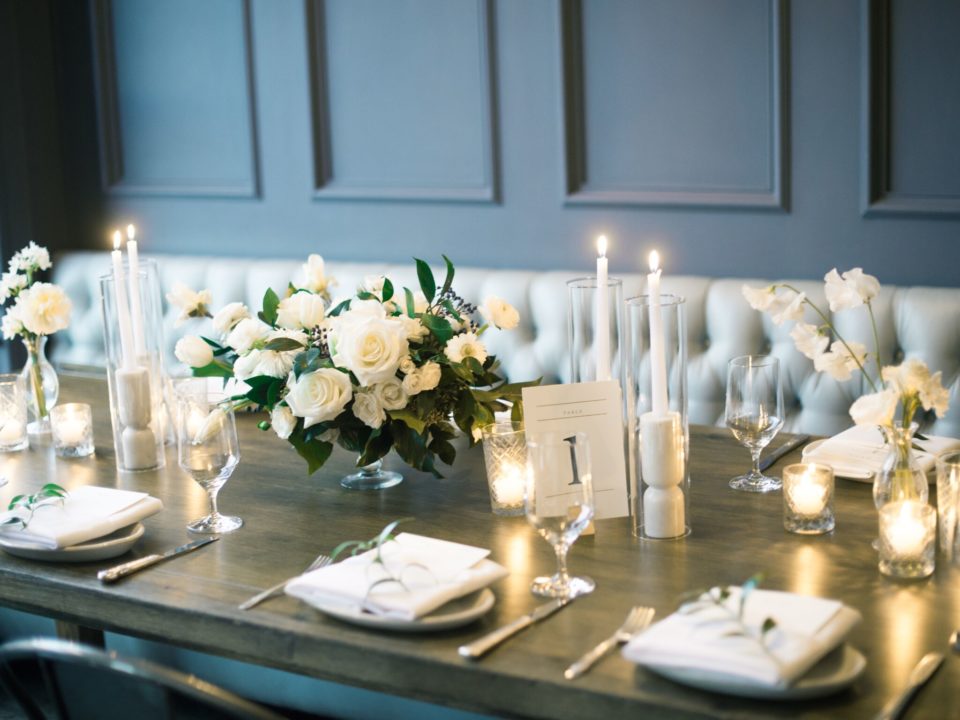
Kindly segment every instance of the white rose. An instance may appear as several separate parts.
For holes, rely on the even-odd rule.
[[[15,271],[19,270],[24,272],[38,270],[45,270],[51,268],[51,263],[48,250],[42,246],[38,246],[34,241],[30,241],[27,245],[15,254],[10,261],[10,268]]]
[[[857,399],[851,406],[849,412],[856,425],[879,425],[888,426],[892,423],[899,399],[898,393],[892,389],[887,389],[880,392],[864,395]]]
[[[416,372],[417,366],[415,362],[411,356],[407,355],[400,361],[399,368],[400,372],[406,375]]]
[[[23,325],[14,306],[7,310],[2,320],[2,326],[1,324],[3,338],[10,341],[23,331]]]
[[[402,385],[404,392],[409,396],[414,396],[423,391],[422,382],[422,375],[417,371],[416,371],[407,375],[403,378]]]
[[[196,292],[178,281],[172,287],[166,298],[170,304],[178,308],[181,312],[176,321],[177,326],[181,325],[190,317],[201,317],[208,314],[208,307],[212,302],[211,292],[207,289]]]
[[[436,388],[440,381],[441,377],[441,368],[439,364],[432,362],[426,362],[417,373],[420,377],[421,391],[428,391]]]
[[[177,358],[182,362],[187,365],[194,368],[200,368],[210,364],[213,360],[213,349],[201,338],[194,335],[189,335],[182,338],[176,343],[174,353]]]
[[[386,414],[377,397],[371,392],[363,392],[355,394],[352,409],[354,414],[361,422],[374,429],[380,428],[386,419]]]
[[[402,359],[408,355],[409,349],[403,324],[395,318],[382,318],[361,315],[357,318],[351,317],[349,322],[343,321],[335,325],[333,344],[334,350],[333,360],[336,365],[350,369],[362,385],[370,386],[394,376]]]
[[[774,302],[775,297],[774,288],[770,286],[763,288],[752,288],[744,284],[741,290],[744,297],[753,309],[762,312],[766,312]]]
[[[807,357],[813,360],[825,351],[829,343],[829,338],[819,333],[819,329],[814,325],[806,323],[797,322],[790,333],[790,337],[795,341],[796,348]]]
[[[233,372],[236,379],[244,381],[259,374],[258,367],[260,350],[252,350],[247,354],[240,357],[235,361],[233,368]]]
[[[318,326],[323,322],[325,315],[325,305],[322,296],[307,292],[298,292],[281,300],[278,307],[277,324],[285,328],[296,329],[306,328],[311,329]]]
[[[949,391],[942,386],[942,374],[940,370],[929,377],[929,379],[920,390],[919,393],[922,405],[927,410],[933,410],[939,418],[943,418],[947,413],[949,406]]]
[[[245,354],[258,342],[264,340],[272,330],[270,326],[255,318],[245,318],[240,321],[227,336],[225,343],[239,354]]]
[[[15,306],[17,316],[25,329],[31,333],[38,335],[49,335],[66,328],[69,323],[72,304],[65,292],[59,286],[48,283],[36,283],[18,294]]]
[[[288,406],[278,405],[271,411],[271,424],[278,437],[283,440],[287,440],[296,428],[297,419]]]
[[[925,387],[930,379],[930,371],[924,362],[916,358],[910,358],[898,366],[885,366],[881,372],[882,379],[900,393],[905,394],[911,394],[920,392],[921,388]]]
[[[335,419],[354,396],[349,376],[341,371],[331,368],[322,368],[314,372],[302,375],[295,382],[292,377],[288,384],[289,391],[285,399],[294,415],[304,418],[304,429],[308,428],[315,424]]]
[[[27,279],[25,275],[14,272],[5,272],[0,279],[0,304],[16,294],[21,290],[26,287]]]
[[[304,279],[302,287],[307,289],[314,293],[323,295],[327,293],[330,286],[333,285],[333,278],[328,278],[325,273],[325,264],[323,258],[317,254],[310,254],[306,264],[302,265]]]
[[[393,377],[373,386],[373,391],[381,405],[386,410],[397,410],[402,409],[406,406],[409,399],[407,394],[403,389],[401,380],[395,377]]]
[[[880,286],[879,280],[875,277],[871,275],[865,274],[861,268],[854,268],[843,273],[843,278],[846,282],[860,297],[863,302],[867,303],[879,294]]]
[[[423,325],[419,318],[411,318],[405,314],[401,314],[398,318],[404,326],[405,333],[408,340],[414,342],[420,342],[429,334],[429,330]]]
[[[444,354],[453,362],[461,362],[468,357],[472,357],[482,364],[487,358],[487,352],[485,346],[479,340],[476,334],[471,332],[467,332],[455,336],[448,341],[444,350]]]
[[[488,321],[500,329],[513,329],[519,324],[519,313],[514,307],[501,298],[495,297],[491,297],[486,299],[480,310],[481,315]]]
[[[825,286],[825,293],[831,312],[837,312],[857,307],[863,304],[864,299],[855,285],[844,280],[834,268],[824,276]]]
[[[805,300],[805,294],[793,292],[790,289],[776,295],[773,303],[769,309],[772,322],[776,325],[780,325],[787,321],[802,321],[804,312],[803,304]]]
[[[250,317],[249,309],[242,303],[238,302],[233,302],[226,305],[219,311],[215,314],[212,320],[212,325],[221,337],[225,336],[242,320]]]

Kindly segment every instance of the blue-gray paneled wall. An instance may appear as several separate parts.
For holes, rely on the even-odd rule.
[[[95,91],[102,186],[91,190],[78,172],[71,193],[93,208],[73,244],[103,247],[109,226],[128,219],[139,222],[146,251],[295,257],[317,251],[332,259],[402,259],[446,253],[462,264],[540,268],[589,266],[597,233],[610,235],[613,270],[637,270],[650,247],[659,247],[669,273],[818,277],[831,267],[863,266],[889,283],[957,286],[960,271],[960,5],[953,0],[216,0],[90,0]]]

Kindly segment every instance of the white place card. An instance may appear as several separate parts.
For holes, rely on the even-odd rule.
[[[589,439],[595,504],[595,519],[627,516],[629,512],[620,385],[617,380],[559,385],[528,387],[522,389],[525,430],[528,437],[541,433],[586,433]]]

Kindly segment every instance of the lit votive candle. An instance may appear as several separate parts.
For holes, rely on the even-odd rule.
[[[510,464],[502,467],[500,476],[492,479],[491,491],[499,503],[506,506],[513,507],[522,506],[524,487],[524,470],[522,466]]]
[[[82,403],[70,403],[56,407],[51,410],[51,426],[54,449],[57,455],[64,457],[84,457],[92,454],[94,450],[92,419],[92,413],[89,405]]]
[[[519,516],[524,514],[524,497],[526,454],[525,436],[521,424],[505,421],[488,425],[482,429],[484,456],[492,510],[494,514],[504,516]]]
[[[891,577],[910,578],[925,578],[934,572],[935,563],[936,511],[931,505],[914,500],[906,500],[886,504],[880,510],[879,526],[880,534],[880,559],[879,568],[882,573]]]
[[[833,505],[834,489],[834,477],[832,469],[827,465],[801,463],[788,466],[783,471],[783,494],[784,526],[787,531],[800,534],[822,534],[832,531],[836,525]]]

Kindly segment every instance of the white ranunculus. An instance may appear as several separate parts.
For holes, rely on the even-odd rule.
[[[416,395],[423,391],[422,382],[422,376],[418,370],[407,375],[403,378],[402,385],[404,392],[411,397]]]
[[[271,425],[278,437],[283,440],[287,440],[296,428],[297,419],[289,407],[282,405],[276,405],[271,413]]]
[[[752,288],[744,283],[741,290],[744,297],[753,309],[762,312],[766,312],[774,302],[775,298],[775,294],[773,286],[769,286],[762,288]]]
[[[851,406],[849,412],[856,425],[877,425],[888,426],[892,424],[899,400],[899,394],[894,389],[886,389],[879,392],[861,396]]]
[[[949,406],[949,391],[942,384],[942,372],[938,371],[931,375],[929,379],[919,391],[921,403],[926,410],[933,410],[939,418],[943,418],[947,413]]]
[[[49,253],[45,247],[39,246],[33,241],[12,256],[9,265],[11,270],[24,272],[49,269],[51,265]]]
[[[271,327],[257,318],[247,318],[240,320],[226,338],[225,343],[241,355],[247,353],[257,343],[265,339],[272,331]]]
[[[208,314],[208,308],[212,301],[212,294],[207,288],[198,292],[194,291],[182,283],[178,281],[173,284],[170,292],[165,296],[169,303],[180,310],[180,314],[175,323],[178,327],[190,317],[201,317]]]
[[[231,302],[226,305],[213,316],[212,323],[213,327],[220,337],[226,336],[241,320],[249,318],[250,314],[248,309],[242,302]]]
[[[15,272],[5,272],[0,277],[0,304],[18,293],[18,292],[26,287],[27,279],[25,275]]]
[[[769,310],[772,322],[776,325],[780,325],[787,321],[802,321],[804,314],[804,310],[803,305],[806,298],[804,293],[797,293],[791,290],[787,290],[777,294],[774,303],[770,306]]]
[[[807,323],[797,322],[790,333],[791,338],[793,339],[798,350],[807,357],[813,360],[825,351],[829,343],[829,338],[819,333],[817,326]]]
[[[16,313],[23,326],[28,332],[38,335],[50,335],[69,326],[72,303],[61,287],[48,283],[36,283],[19,293],[15,305]]]
[[[429,334],[429,330],[423,325],[419,318],[411,318],[405,314],[401,314],[398,318],[403,325],[407,339],[412,342],[420,342]]]
[[[291,372],[296,351],[282,352],[267,350],[255,351],[250,354],[258,353],[257,363],[254,372],[254,376],[265,376],[277,378],[286,377]]]
[[[258,375],[258,367],[260,352],[259,350],[252,350],[245,355],[238,357],[233,366],[233,372],[236,379],[241,381],[245,381]]]
[[[336,365],[350,370],[362,385],[369,386],[394,376],[402,359],[408,355],[409,349],[403,324],[397,318],[383,318],[372,315],[353,316],[351,311],[349,320],[345,318],[334,325],[332,346],[334,350],[333,360]]]
[[[488,321],[500,329],[513,329],[519,324],[519,313],[514,307],[501,298],[495,297],[488,297],[480,308],[481,315]]]
[[[333,368],[321,368],[314,372],[303,374],[297,381],[292,378],[288,381],[289,391],[285,399],[294,415],[304,418],[304,429],[308,428],[315,424],[335,419],[354,396],[349,376],[345,373]]]
[[[333,283],[333,279],[326,276],[325,271],[325,264],[323,258],[317,254],[309,255],[307,263],[302,266],[303,270],[303,283],[302,287],[321,295],[327,293],[330,287]]]
[[[406,375],[413,373],[417,370],[417,366],[414,360],[411,356],[407,355],[400,361],[399,368],[400,372]]]
[[[285,328],[294,329],[311,329],[320,325],[325,317],[325,306],[323,298],[319,295],[308,292],[298,292],[281,300],[278,307],[277,324]]]
[[[444,354],[453,362],[461,362],[468,357],[474,357],[479,363],[483,364],[487,358],[487,352],[485,347],[474,332],[466,332],[455,336],[448,341],[444,350]]]
[[[874,276],[864,273],[860,267],[844,272],[842,276],[844,280],[860,297],[862,302],[866,303],[870,301],[879,294],[880,288],[879,280]]]
[[[403,389],[401,380],[395,377],[391,377],[384,381],[373,386],[373,391],[381,405],[386,410],[399,410],[405,408],[409,399],[408,395]]]
[[[15,307],[10,307],[3,317],[0,327],[4,339],[11,340],[23,331],[23,326]]]
[[[441,368],[439,364],[434,362],[427,362],[419,369],[418,374],[420,376],[421,388],[422,391],[428,391],[436,388],[440,381],[441,377]]]
[[[834,268],[824,276],[825,286],[825,293],[831,312],[837,312],[858,307],[865,301],[854,285],[844,280]]]
[[[386,419],[386,414],[379,400],[373,392],[359,392],[354,396],[354,400],[352,408],[354,414],[361,422],[374,429],[380,428]]]
[[[200,368],[210,364],[213,360],[213,350],[200,336],[189,335],[182,338],[176,343],[174,353],[177,358],[185,364],[193,368]]]
[[[926,386],[930,379],[930,371],[924,362],[916,358],[911,358],[904,361],[900,366],[885,366],[881,371],[882,380],[902,394],[910,394],[919,393],[921,389]]]

